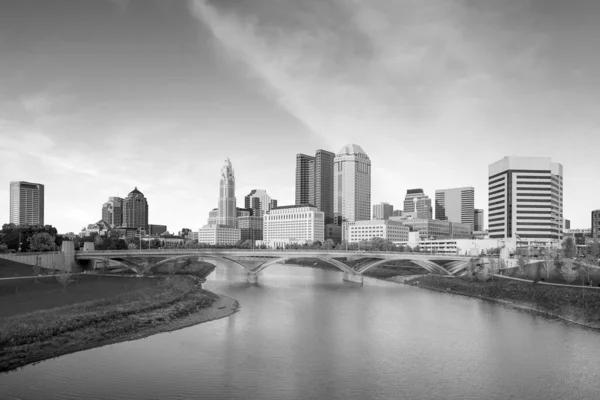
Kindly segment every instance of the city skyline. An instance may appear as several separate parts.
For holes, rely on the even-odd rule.
[[[589,228],[591,211],[600,207],[590,186],[600,166],[595,150],[600,144],[595,97],[600,88],[595,72],[600,66],[600,58],[591,50],[600,28],[594,21],[600,4],[593,2],[506,4],[502,2],[484,2],[476,12],[465,5],[435,2],[439,7],[385,1],[359,5],[334,2],[264,2],[121,2],[35,1],[8,6],[0,12],[0,33],[11,32],[8,40],[0,42],[0,85],[0,155],[3,161],[0,178],[0,208],[9,222],[9,181],[39,182],[45,185],[45,223],[55,225],[62,232],[76,231],[98,220],[98,206],[110,196],[125,196],[124,188],[138,187],[152,202],[153,218],[174,230],[204,223],[219,188],[213,177],[226,156],[235,162],[239,205],[250,190],[264,187],[282,205],[294,204],[294,156],[299,153],[312,154],[319,148],[334,150],[348,142],[363,145],[373,162],[371,203],[387,202],[400,207],[406,189],[419,187],[431,198],[439,187],[475,187],[475,207],[487,210],[487,165],[508,155],[546,156],[565,165],[564,214],[574,228]],[[405,15],[412,23],[392,25],[389,15]]]

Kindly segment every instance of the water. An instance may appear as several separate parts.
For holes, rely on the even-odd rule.
[[[235,269],[218,270],[209,277],[206,288],[240,300],[241,311],[227,318],[135,341],[106,346],[45,361],[8,374],[0,374],[0,399],[367,399],[592,399],[598,396],[597,368],[600,363],[600,333],[477,300],[366,278],[363,286],[343,282],[340,272],[278,265],[264,271],[257,285],[246,284],[246,275]]]

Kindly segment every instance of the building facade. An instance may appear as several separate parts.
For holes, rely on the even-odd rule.
[[[560,163],[552,162],[549,157],[518,157],[510,156],[489,165],[488,172],[489,207],[488,212],[488,230],[490,239],[508,238],[561,241],[563,236],[563,167]]]
[[[255,216],[252,215],[248,216],[238,216],[238,229],[240,229],[240,237],[242,241],[250,240],[254,242],[258,240],[263,240],[263,216]]]
[[[428,196],[424,194],[423,189],[418,188],[416,189],[408,189],[405,197],[403,213],[401,213],[405,215],[411,213],[416,213],[413,215],[417,218],[426,219],[432,219],[433,217],[431,200]]]
[[[459,238],[470,239],[472,234],[472,227],[468,224],[455,223],[448,221],[444,221],[428,219],[409,219],[401,221],[402,224],[409,227],[414,231],[418,231],[421,240]]]
[[[474,187],[462,187],[440,190],[436,190],[435,197],[435,220],[445,220],[458,223],[470,224],[474,231]]]
[[[159,235],[163,234],[168,231],[167,230],[167,226],[165,225],[149,224],[148,226],[148,230],[147,234],[150,235]]]
[[[263,240],[266,245],[270,247],[281,247],[289,243],[311,243],[315,241],[324,241],[324,213],[311,205],[296,205],[279,207],[273,209],[263,217]]]
[[[315,176],[315,157],[303,154],[296,154],[296,168],[295,191],[295,205],[309,204],[313,204],[314,200],[314,190],[315,184],[314,180]]]
[[[232,228],[224,226],[206,226],[199,229],[198,232],[198,243],[202,243],[212,245],[226,245],[235,244],[241,240],[241,234],[240,229],[236,228]]]
[[[382,202],[382,203],[374,205],[373,206],[372,219],[375,220],[386,220],[393,216],[394,208],[394,206],[388,203]]]
[[[597,239],[600,238],[600,209],[591,212],[591,235],[593,239]]]
[[[318,211],[324,212],[326,223],[332,223],[334,214],[333,205],[334,200],[333,195],[334,191],[333,182],[334,175],[333,170],[335,154],[326,150],[318,149],[314,157],[303,154],[297,154],[296,159],[296,186],[295,205],[311,204],[315,206]]]
[[[273,199],[267,194],[266,190],[260,189],[253,189],[249,194],[245,196],[244,207],[248,209],[252,209],[254,216],[262,216],[272,208],[276,207],[277,201]]]
[[[484,210],[482,209],[474,209],[474,213],[473,222],[474,223],[473,230],[478,232],[482,232],[484,229]]]
[[[119,227],[123,224],[123,199],[119,197],[109,197],[108,201],[103,204],[102,209],[102,219],[110,224],[112,228]]]
[[[225,227],[235,228],[237,223],[237,215],[235,191],[235,180],[234,171],[231,163],[229,159],[226,159],[221,170],[220,189],[218,205],[218,214],[216,220],[217,225]]]
[[[9,222],[18,225],[23,224],[36,225],[44,225],[44,185],[38,183],[34,183],[22,181],[14,181],[10,183],[10,215]]]
[[[141,192],[135,187],[123,201],[123,221],[122,226],[126,228],[139,228],[148,231],[148,222],[149,208],[147,200]]]
[[[371,162],[369,158],[361,147],[355,144],[348,144],[340,149],[339,153],[334,157],[334,214],[341,217],[342,222],[351,222],[370,219],[371,205]]]
[[[404,225],[400,222],[389,220],[371,220],[367,221],[357,221],[348,225],[348,242],[351,243],[369,240],[375,237],[386,239],[393,242],[398,241],[408,241],[409,231],[409,227]]]

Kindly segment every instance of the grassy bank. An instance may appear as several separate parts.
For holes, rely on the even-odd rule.
[[[235,301],[198,288],[190,277],[175,276],[167,279],[112,278],[122,282],[151,281],[134,290],[97,299],[46,309],[12,315],[0,321],[0,371],[8,371],[28,364],[57,356],[121,341],[135,339],[157,333],[176,329],[229,315],[237,310],[238,305]],[[104,278],[104,287],[114,285],[114,281]],[[84,281],[77,285],[84,291],[90,282]],[[3,306],[10,301],[7,295],[1,298]],[[29,295],[33,296],[37,293],[33,290]],[[69,297],[70,286],[65,295]],[[38,300],[31,307],[40,304]]]
[[[416,277],[406,281],[407,284],[464,295],[500,302],[507,305],[539,313],[600,330],[600,291],[577,288],[550,286],[497,278],[485,282],[468,280],[464,278],[450,278],[437,275],[426,275],[421,277]]]

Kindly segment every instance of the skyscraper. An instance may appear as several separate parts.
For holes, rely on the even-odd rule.
[[[310,204],[315,206],[318,211],[324,211],[326,224],[333,222],[333,201],[334,197],[333,180],[334,175],[333,168],[335,154],[326,150],[318,149],[314,157],[303,154],[297,154],[296,159],[296,182],[295,205],[302,205]]]
[[[592,238],[596,239],[600,238],[600,209],[591,212],[591,234]]]
[[[102,217],[101,219],[110,224],[112,228],[121,226],[123,222],[123,199],[118,197],[109,197],[109,200],[103,204],[102,211]]]
[[[385,202],[381,202],[383,203],[373,205],[372,219],[375,220],[385,220],[389,219],[389,217],[393,215],[394,207],[390,204]]]
[[[428,196],[424,194],[423,189],[419,188],[417,189],[409,189],[406,194],[404,202],[404,214],[411,213],[416,213],[415,216],[421,219],[432,219],[432,209],[431,200]]]
[[[14,181],[10,183],[10,223],[17,225],[23,224],[36,225],[44,225],[44,185],[37,183],[33,183],[22,181]]]
[[[237,215],[235,191],[235,182],[234,171],[231,163],[229,159],[226,159],[224,165],[221,170],[220,193],[218,207],[217,225],[225,227],[236,228],[237,224]]]
[[[436,190],[435,199],[435,219],[467,224],[474,228],[474,187],[463,187],[461,188],[456,188]]]
[[[493,239],[505,238],[530,239],[563,240],[563,168],[561,164],[553,162],[549,157],[513,157],[504,158],[488,166],[489,182],[489,198],[488,225],[489,237]]]
[[[258,189],[253,189],[249,194],[245,196],[245,200],[244,207],[253,210],[254,216],[262,216],[273,207],[273,204],[276,204],[276,200],[271,199],[271,197],[267,194],[266,190]]]
[[[474,209],[474,225],[473,230],[476,231],[483,231],[484,229],[484,210],[482,209]]]
[[[341,148],[334,160],[334,214],[342,217],[342,222],[353,222],[361,220],[369,220],[371,209],[371,162],[369,158],[361,147],[355,144],[348,144]]]
[[[122,226],[128,228],[140,228],[148,231],[148,219],[149,209],[147,200],[141,192],[135,187],[123,201],[122,214],[123,212],[123,221]]]

